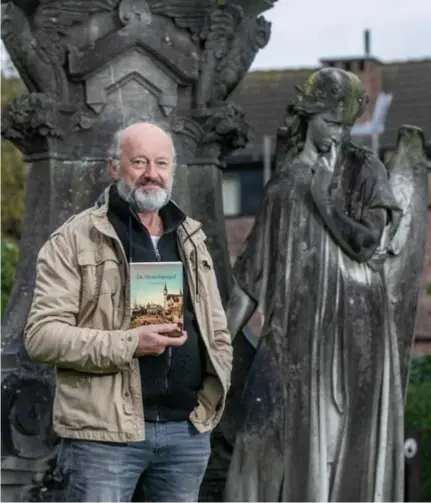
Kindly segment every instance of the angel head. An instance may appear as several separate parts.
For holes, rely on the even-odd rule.
[[[336,68],[323,68],[311,74],[303,85],[297,87],[297,95],[294,103],[288,106],[283,136],[286,142],[285,150],[290,159],[295,156],[304,148],[306,141],[320,153],[328,152],[333,144],[341,143],[350,138],[349,132],[352,126],[364,111],[368,101],[363,84],[355,74]]]

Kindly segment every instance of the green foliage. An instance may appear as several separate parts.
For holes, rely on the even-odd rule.
[[[3,315],[15,278],[15,273],[19,255],[19,247],[14,242],[2,239],[1,242],[1,315]]]
[[[412,429],[419,432],[420,465],[421,475],[421,483],[422,501],[431,501],[431,355],[427,355],[412,359],[409,385],[405,415],[405,425],[406,429]]]
[[[427,294],[431,295],[431,283],[430,283],[426,286],[426,290]]]
[[[25,188],[28,170],[25,164],[22,160],[22,155],[17,148],[12,145],[9,141],[1,140],[1,232],[2,238],[6,237],[19,241],[21,228],[21,223],[24,213],[24,204]],[[8,104],[12,99],[23,91],[24,87],[21,80],[17,78],[5,78],[2,74],[1,79],[1,103],[2,107]]]
[[[431,355],[422,355],[424,356],[419,356],[412,359],[410,371],[409,385],[413,386],[424,383],[431,383]]]
[[[1,77],[1,104],[2,106],[6,105],[12,101],[12,99],[16,97],[26,89],[23,83],[20,78],[14,77],[5,77],[2,72]]]

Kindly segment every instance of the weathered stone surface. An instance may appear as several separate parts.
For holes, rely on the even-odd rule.
[[[404,404],[419,289],[424,260],[428,206],[428,169],[423,131],[413,126],[401,126],[395,153],[385,167],[370,151],[352,143],[349,130],[364,110],[367,102],[364,87],[356,75],[339,69],[325,68],[314,73],[298,88],[295,100],[287,108],[282,135],[278,136],[279,170],[266,186],[264,198],[252,229],[234,266],[235,284],[227,308],[228,323],[233,337],[247,323],[254,311],[261,311],[264,321],[255,357],[248,373],[239,406],[243,417],[237,422],[235,443],[226,484],[226,498],[233,501],[347,501],[352,499],[398,501],[404,499]]]

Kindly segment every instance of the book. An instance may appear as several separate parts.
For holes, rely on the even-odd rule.
[[[166,334],[172,336],[182,336],[183,322],[183,308],[184,304],[183,291],[183,262],[131,262],[130,267],[130,284],[131,318],[130,328],[135,328],[144,325],[153,324],[176,323],[178,327],[177,331]]]

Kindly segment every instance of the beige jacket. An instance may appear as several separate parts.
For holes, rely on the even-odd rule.
[[[121,243],[107,217],[108,195],[106,190],[104,205],[91,208],[72,218],[52,234],[39,253],[37,264],[37,275],[33,301],[24,335],[26,348],[30,357],[36,361],[57,366],[57,384],[54,402],[53,421],[54,430],[61,437],[105,441],[122,442],[143,440],[145,404],[143,404],[138,359],[133,357],[137,344],[137,337],[133,332],[125,333],[129,328],[131,312],[128,263]],[[190,293],[207,354],[207,375],[198,394],[198,405],[191,413],[190,420],[201,433],[213,429],[222,415],[229,386],[232,362],[232,346],[211,257],[205,245],[205,235],[200,224],[187,217],[184,224],[178,228],[177,237],[190,288]]]

